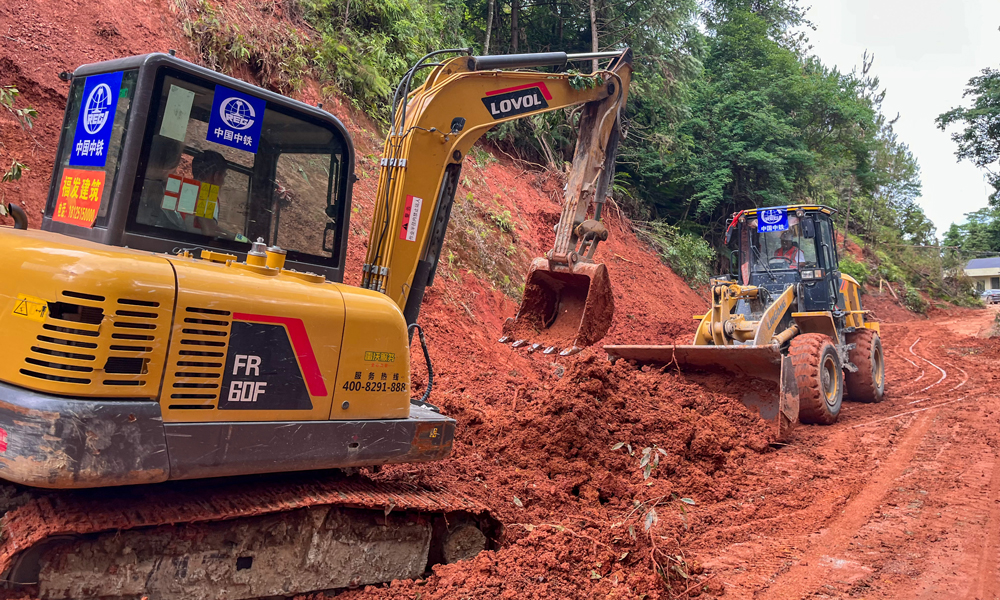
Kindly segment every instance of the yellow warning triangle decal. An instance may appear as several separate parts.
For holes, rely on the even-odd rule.
[[[14,309],[13,314],[24,316],[28,316],[27,304],[26,300],[21,299],[18,304]]]

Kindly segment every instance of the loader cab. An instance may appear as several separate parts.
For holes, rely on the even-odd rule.
[[[288,267],[319,273],[334,281],[342,282],[354,165],[354,150],[348,132],[337,118],[322,110],[164,54],[149,54],[82,66],[73,75],[42,229],[107,245],[170,253],[183,249],[207,248],[243,257],[257,238],[286,250]]]
[[[744,285],[753,285],[766,289],[769,295],[776,296],[790,286],[800,286],[800,311],[831,311],[843,309],[844,303],[840,291],[840,276],[837,251],[831,218],[834,211],[826,207],[814,206],[786,206],[744,211],[734,216],[730,236],[735,228],[735,241],[731,236],[730,244],[735,244],[738,257],[738,281]]]

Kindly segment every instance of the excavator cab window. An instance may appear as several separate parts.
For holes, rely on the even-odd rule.
[[[181,249],[212,248],[241,257],[258,238],[286,249],[288,267],[318,272],[335,281],[342,281],[350,203],[354,153],[350,137],[342,123],[327,112],[164,54],[149,54],[82,66],[74,72],[42,229],[103,244],[171,254]]]
[[[345,150],[342,138],[331,128],[266,101],[165,68],[158,81],[150,109],[151,127],[146,138],[132,202],[127,229],[149,236],[222,248],[245,251],[251,240],[262,239],[269,245],[276,244],[287,250],[291,261],[322,264],[332,262],[337,244],[324,244],[324,236],[338,213],[327,208],[336,205]]]
[[[122,157],[122,147],[128,125],[139,70],[132,69],[109,76],[104,74],[75,78],[70,89],[60,140],[61,144],[45,213],[46,218],[78,227],[105,227],[108,221],[112,195],[119,183],[118,170]]]

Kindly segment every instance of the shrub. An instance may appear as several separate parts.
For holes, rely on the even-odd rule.
[[[926,313],[929,306],[928,302],[923,298],[915,287],[904,283],[904,289],[902,292],[903,303],[910,311],[922,314]]]
[[[17,99],[20,94],[19,90],[13,85],[0,86],[0,106],[15,119],[25,133],[29,134],[38,115],[37,111],[31,107],[19,108],[15,106]],[[19,180],[25,171],[31,170],[16,158],[12,158],[11,167],[5,171],[0,167],[0,184]],[[5,197],[0,189],[0,216],[6,216],[7,210],[3,201]],[[3,147],[3,143],[0,139],[0,147]]]
[[[247,20],[244,16],[248,8],[242,4],[224,5],[217,8],[205,0],[179,0],[178,5],[184,16],[182,27],[206,65],[213,70],[232,71],[235,65],[247,65],[265,86],[285,94],[300,87],[310,67],[310,59],[316,52],[311,42],[300,35],[294,28],[263,18]]]
[[[857,261],[850,255],[845,255],[840,258],[839,267],[841,271],[857,280],[859,284],[864,285],[868,282],[871,276],[868,268],[865,263]]]

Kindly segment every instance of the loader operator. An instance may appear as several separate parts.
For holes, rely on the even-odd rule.
[[[793,237],[790,230],[785,230],[780,237],[781,246],[774,252],[774,258],[783,260],[789,263],[789,268],[798,269],[799,263],[804,262],[805,258],[804,254],[793,242]]]

